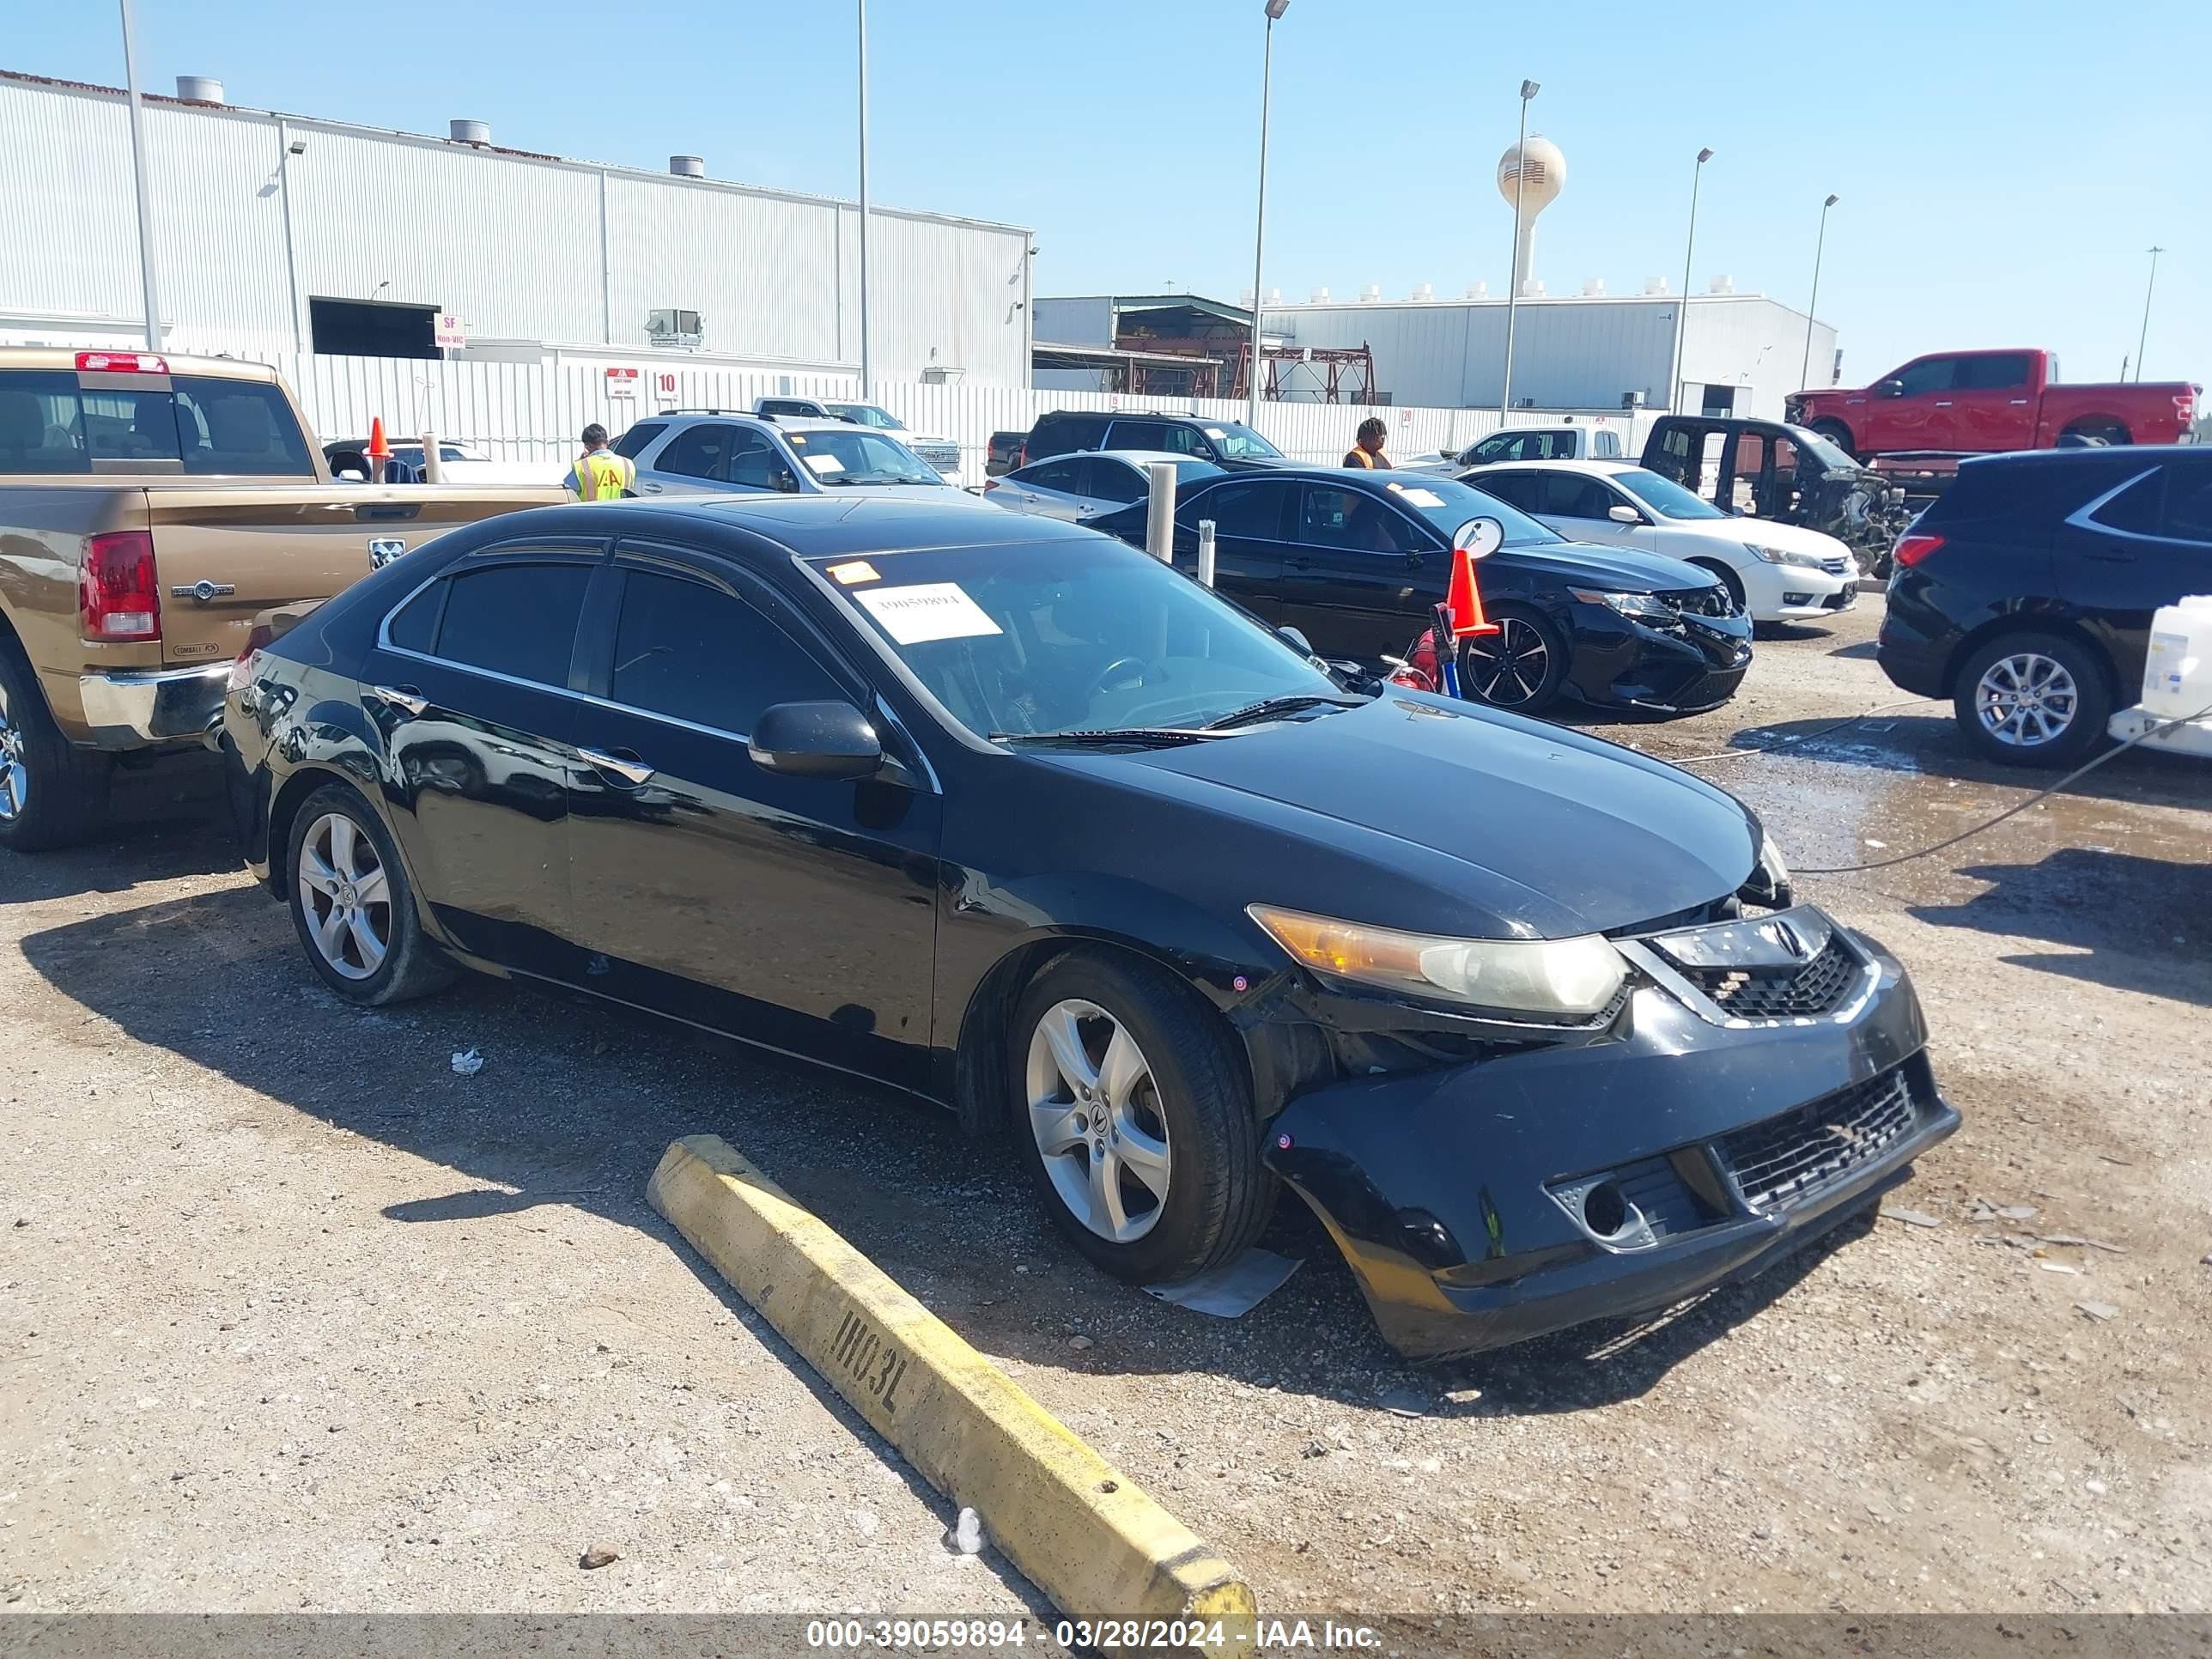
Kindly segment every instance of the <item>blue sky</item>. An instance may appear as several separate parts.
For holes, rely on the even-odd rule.
[[[1324,284],[1338,295],[1506,284],[1511,221],[1491,178],[1514,133],[1519,80],[1541,82],[1530,122],[1565,152],[1569,184],[1542,223],[1536,269],[1557,294],[1600,275],[1617,294],[1658,274],[1680,283],[1692,158],[1712,146],[1700,199],[1695,272],[1804,304],[1822,196],[1834,191],[1819,311],[1842,331],[1846,380],[1861,381],[1923,350],[2008,343],[2055,347],[2070,380],[2112,378],[2136,349],[2151,243],[2163,244],[2146,374],[2212,382],[2212,170],[2207,170],[2203,67],[2212,58],[2212,4],[1963,3],[1502,6],[1467,0],[1296,0],[1277,30],[1267,283],[1295,298]],[[871,8],[874,197],[885,204],[969,214],[1034,228],[1042,295],[1188,289],[1234,301],[1250,280],[1261,0],[875,0]],[[435,133],[454,115],[489,119],[501,143],[655,168],[673,151],[705,155],[712,176],[849,197],[856,188],[850,0],[573,5],[539,0],[383,0],[366,9],[248,0],[137,0],[146,86],[167,91],[178,72],[218,75],[237,103]],[[4,67],[119,85],[123,69],[112,3],[19,8],[0,52]]]

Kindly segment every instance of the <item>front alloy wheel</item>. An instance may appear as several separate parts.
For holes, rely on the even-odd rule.
[[[1172,1166],[1168,1130],[1152,1071],[1132,1033],[1106,1010],[1087,1000],[1070,999],[1049,1007],[1033,1030],[1026,1064],[1029,1121],[1040,1158],[1054,1191],[1073,1217],[1092,1233],[1119,1245],[1145,1237],[1158,1221],[1170,1190]]]
[[[1463,695],[1499,708],[1532,714],[1551,700],[1559,675],[1553,642],[1534,622],[1510,613],[1495,619],[1498,633],[1469,638],[1461,647],[1461,675]]]

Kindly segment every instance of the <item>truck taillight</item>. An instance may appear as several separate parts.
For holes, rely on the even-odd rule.
[[[98,534],[87,538],[80,574],[80,611],[82,638],[94,642],[151,641],[161,639],[158,580],[152,535],[145,531]]]
[[[153,354],[82,351],[76,355],[76,368],[81,372],[118,373],[141,373],[166,375],[171,372],[165,358]]]
[[[1916,567],[1944,545],[1945,538],[1939,534],[1910,533],[1899,538],[1893,548],[1893,559],[1899,566],[1907,568]]]

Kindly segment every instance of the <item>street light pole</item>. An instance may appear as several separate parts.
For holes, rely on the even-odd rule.
[[[860,392],[863,402],[873,400],[868,257],[869,228],[866,0],[856,0],[858,33],[859,230],[858,258]]]
[[[149,350],[158,354],[162,345],[158,301],[143,125],[143,109],[136,69],[135,35],[131,0],[119,0],[125,68],[141,262],[146,343]]]
[[[1285,13],[1290,0],[1265,0],[1266,23],[1263,47],[1262,100],[1255,230],[1255,265],[1248,387],[1247,425],[1255,428],[1262,361],[1262,298],[1261,275],[1272,68],[1272,25]]]
[[[2154,289],[2157,258],[2164,250],[2160,246],[2154,246],[2148,250],[2151,258],[2149,278],[2147,286],[2142,322],[2136,359],[2136,379],[2138,383],[2142,380],[2145,347],[2153,295]]]
[[[1838,203],[1838,197],[1832,192],[1825,199],[1821,212],[1813,278],[1811,299],[1808,302],[1808,322],[1804,355],[1801,362],[1800,389],[1805,389],[1809,368],[1809,351],[1815,317],[1822,254],[1824,250],[1826,219],[1829,210]]]
[[[1716,153],[1709,147],[1698,150],[1693,179],[1681,296],[1679,304],[1673,368],[1668,401],[1668,409],[1679,413],[1682,392],[1686,321],[1692,278],[1697,205],[1703,167]]]
[[[1516,149],[1514,238],[1514,258],[1509,269],[1508,323],[1500,401],[1501,427],[1510,409],[1511,380],[1518,293],[1520,284],[1519,256],[1526,165],[1527,111],[1528,103],[1540,89],[1540,83],[1526,79],[1521,84],[1519,131]]]

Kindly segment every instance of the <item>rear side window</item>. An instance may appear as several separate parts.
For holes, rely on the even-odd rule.
[[[2170,538],[2212,545],[2212,468],[2174,466],[2169,470],[2160,533]]]
[[[1170,428],[1167,423],[1156,421],[1119,419],[1113,422],[1106,441],[1111,447],[1119,449],[1164,450],[1170,447]]]
[[[733,429],[726,426],[703,423],[681,431],[661,453],[653,466],[655,471],[683,476],[720,481]]]
[[[632,426],[611,446],[616,453],[634,459],[668,428],[664,422],[643,422]]]
[[[1088,483],[1085,492],[1092,496],[1119,503],[1132,503],[1149,497],[1149,477],[1128,464],[1100,456],[1087,462]]]
[[[1297,488],[1288,482],[1255,481],[1231,483],[1201,493],[1177,513],[1177,520],[1188,528],[1206,519],[1214,520],[1218,535],[1274,541],[1282,538],[1285,512]]]
[[[2026,353],[2002,353],[1960,359],[1955,386],[1961,390],[2002,390],[2025,387],[2029,378],[2030,359]]]
[[[517,562],[467,570],[447,580],[434,653],[445,660],[556,688],[568,684],[574,635],[593,567],[581,562],[537,563]]]
[[[734,734],[748,734],[763,708],[782,702],[827,700],[845,695],[827,672],[773,621],[752,606],[719,589],[687,579],[633,569],[626,571],[611,685],[611,698],[618,703]]]
[[[1548,473],[1541,475],[1540,513],[1549,515],[1594,520],[1605,519],[1619,498],[1596,480],[1572,474]]]
[[[1063,458],[1022,469],[1017,476],[1017,481],[1026,486],[1066,493],[1076,493],[1079,488],[1078,470],[1081,464],[1073,458]]]
[[[2134,481],[2097,509],[2092,516],[2094,521],[2107,528],[2138,535],[2151,536],[2158,535],[2165,481],[2162,474],[2154,470]]]
[[[1538,477],[1534,475],[1525,473],[1485,474],[1469,481],[1471,487],[1495,496],[1526,512],[1534,514],[1540,511],[1538,501]]]
[[[187,474],[313,477],[313,465],[300,423],[280,390],[270,383],[202,376],[176,376],[167,386],[82,388],[74,371],[29,371],[0,374],[0,474],[89,473],[94,460],[179,465]]]
[[[1110,418],[1107,416],[1078,413],[1056,413],[1040,417],[1028,439],[1028,453],[1036,459],[1075,451],[1100,448]]]

